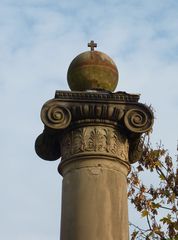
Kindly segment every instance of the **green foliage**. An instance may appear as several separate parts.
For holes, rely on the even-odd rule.
[[[145,229],[141,228],[134,223],[130,223],[131,229],[134,229],[131,233],[131,240],[139,240],[143,239],[150,240],[154,239],[161,240],[178,240],[178,168],[174,166],[173,161],[168,152],[161,144],[155,149],[152,148],[148,142],[144,148],[142,159],[137,163],[137,165],[131,172],[128,179],[129,186],[128,195],[130,201],[138,211],[145,222],[145,226],[147,226]],[[147,175],[153,174],[156,179],[157,177],[157,186],[149,186],[143,183],[140,176],[143,171],[145,172],[148,171],[152,173]]]

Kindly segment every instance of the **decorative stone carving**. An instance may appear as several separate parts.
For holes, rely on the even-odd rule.
[[[69,110],[69,109],[64,106],[61,105],[60,102],[52,101],[48,101],[43,107],[41,111],[41,118],[44,124],[48,127],[54,129],[63,129],[69,126],[69,125],[71,121],[71,114]]]
[[[113,121],[117,122],[118,121],[122,118],[124,114],[124,110],[122,107],[118,108],[112,105],[108,105],[104,104],[105,105],[99,104],[95,104],[91,103],[93,104],[85,104],[77,105],[73,104],[70,109],[72,115],[72,119],[76,121],[78,120],[95,119],[96,121],[100,121],[104,120]]]
[[[52,161],[59,159],[61,155],[60,151],[59,136],[53,133],[53,134],[48,133],[50,132],[44,131],[43,132],[43,133],[39,135],[37,139],[36,138],[35,146],[35,150],[38,156],[45,160]]]
[[[153,122],[153,117],[152,113],[148,108],[144,107],[143,109],[139,109],[137,108],[128,110],[125,114],[124,119],[124,123],[127,129],[133,133],[143,133],[148,131],[151,129]]]
[[[55,99],[61,99],[65,100],[72,101],[75,99],[76,101],[85,102],[89,100],[90,101],[94,102],[98,101],[102,102],[107,101],[111,101],[112,103],[116,102],[138,102],[140,94],[129,94],[125,92],[121,92],[121,91],[114,93],[112,93],[108,91],[98,91],[94,90],[82,91],[59,91],[57,90],[55,94]]]
[[[101,155],[110,156],[124,161],[128,161],[128,141],[126,137],[122,135],[115,129],[111,127],[95,126],[87,126],[89,127],[84,127],[76,129],[73,130],[64,135],[62,140],[61,143],[61,151],[62,161],[75,157],[76,159],[77,155],[84,156],[88,154],[91,156],[92,155]]]
[[[130,139],[129,144],[129,160],[131,164],[132,164],[140,160],[142,156],[143,152],[143,148],[144,142],[143,138],[139,135],[136,138],[136,136],[132,139]]]
[[[63,91],[61,92],[57,91],[56,98],[49,101],[44,105],[41,112],[41,116],[42,120],[46,126],[52,129],[64,129],[68,127],[70,123],[75,124],[76,121],[85,122],[87,118],[87,122],[105,122],[109,121],[113,123],[123,125],[123,121],[126,128],[130,131],[134,133],[143,133],[147,131],[152,127],[153,121],[153,115],[150,109],[145,105],[138,103],[138,95],[127,94],[123,92],[113,93],[113,94],[106,92],[71,92]],[[73,100],[70,98],[73,97]]]
[[[41,111],[41,118],[45,126],[45,130],[43,134],[37,138],[36,147],[37,154],[44,159],[49,160],[54,160],[60,157],[60,148],[61,150],[62,161],[80,155],[80,157],[88,154],[95,155],[111,156],[126,161],[134,162],[139,159],[141,146],[139,142],[142,134],[150,130],[153,124],[153,113],[145,104],[138,103],[139,95],[135,94],[129,94],[122,92],[111,93],[107,91],[87,91],[83,92],[75,91],[56,91],[55,98],[45,103]],[[48,133],[50,141],[48,142],[45,140]]]

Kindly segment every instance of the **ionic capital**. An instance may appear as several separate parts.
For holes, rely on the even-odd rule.
[[[79,92],[57,91],[54,99],[50,100],[43,105],[41,112],[41,118],[44,124],[44,133],[38,137],[36,143],[36,151],[39,156],[47,160],[54,160],[61,156],[62,156],[62,160],[67,160],[74,155],[76,155],[97,154],[108,156],[109,155],[125,161],[135,162],[141,154],[139,150],[141,145],[140,143],[141,135],[151,129],[153,124],[153,114],[149,107],[138,102],[139,98],[139,95],[129,94],[122,92],[113,93],[102,91]],[[123,145],[126,150],[122,151]],[[121,153],[115,152],[117,149]]]

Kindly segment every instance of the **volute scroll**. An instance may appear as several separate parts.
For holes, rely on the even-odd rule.
[[[67,128],[70,125],[71,121],[71,114],[70,110],[66,107],[61,105],[60,102],[54,101],[49,101],[42,107],[41,114],[41,118],[45,126],[46,126],[52,129],[63,129]]]
[[[137,108],[131,109],[130,109],[125,113],[124,120],[124,124],[125,126],[130,132],[135,133],[144,133],[149,131],[150,130],[151,130],[153,123],[153,114],[151,110],[147,107]]]
[[[35,150],[38,156],[44,160],[50,161],[54,161],[60,158],[61,156],[60,143],[59,136],[55,134],[52,134],[45,130],[44,129],[43,133],[38,136],[35,142]]]

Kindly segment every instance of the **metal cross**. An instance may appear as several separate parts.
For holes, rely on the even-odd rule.
[[[92,39],[90,43],[88,43],[88,47],[92,48],[91,49],[91,51],[94,51],[94,47],[95,49],[97,47],[97,43],[95,43]]]

